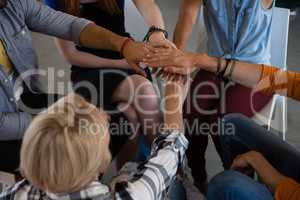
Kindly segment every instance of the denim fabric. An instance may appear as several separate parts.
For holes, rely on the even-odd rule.
[[[207,200],[273,200],[272,194],[267,188],[266,186],[255,181],[247,176],[242,174],[238,172],[231,171],[227,171],[222,173],[217,176],[209,183],[207,195]]]
[[[211,56],[220,57],[260,64],[270,64],[270,39],[272,16],[272,9],[265,9],[262,4],[262,0],[204,0],[204,18],[206,26],[208,39],[208,54]]]
[[[222,147],[222,155],[225,168],[229,169],[235,157],[239,155],[247,152],[253,150],[259,152],[281,173],[288,177],[300,182],[300,153],[297,149],[281,139],[280,137],[255,123],[250,119],[240,114],[230,114],[223,119],[224,127],[234,127],[234,134],[230,135],[226,134],[226,130],[222,134],[220,140]]]
[[[30,31],[38,32],[78,42],[81,31],[91,22],[87,20],[78,18],[55,11],[48,7],[34,0],[9,0],[6,6],[0,9],[0,39],[3,43],[7,53],[13,65],[17,76],[21,76],[21,81],[18,81],[18,87],[16,87],[16,80],[10,81],[8,75],[3,71],[3,67],[0,65],[0,141],[21,139],[25,131],[31,120],[31,115],[24,112],[20,112],[19,105],[15,96],[16,91],[25,83],[27,87],[34,91],[39,91],[40,86],[38,76],[37,74],[25,77],[25,73],[37,72],[38,66],[38,62],[37,55],[34,49]]]

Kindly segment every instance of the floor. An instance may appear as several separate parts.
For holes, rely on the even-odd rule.
[[[66,93],[70,90],[69,77],[69,66],[59,55],[53,43],[53,38],[42,36],[38,34],[34,34],[34,42],[38,50],[39,59],[41,68],[48,71],[48,77],[43,80],[45,87],[51,86],[50,91],[54,91],[62,93]],[[289,38],[288,59],[288,69],[295,71],[300,71],[300,37],[299,39],[300,31],[300,15],[299,15],[291,21]],[[299,134],[300,126],[300,104],[292,100],[288,100],[288,141],[300,149],[300,132]],[[170,33],[174,30],[175,24],[178,17],[178,12],[180,0],[157,0],[165,19],[167,28]],[[212,145],[210,143],[207,153],[207,161],[208,159],[207,167],[210,177],[222,170],[220,162]],[[196,32],[194,32],[189,44],[189,49],[192,50],[196,49],[195,42],[195,38]],[[59,69],[66,69],[63,71],[57,69]],[[58,70],[51,70],[55,68]]]

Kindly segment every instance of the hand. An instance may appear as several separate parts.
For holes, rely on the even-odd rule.
[[[150,53],[154,53],[156,52],[155,48],[147,44],[139,42],[130,41],[125,47],[123,51],[123,55],[127,61],[130,66],[139,74],[145,77],[147,76],[145,72],[139,65],[139,63],[143,61],[143,59],[147,57]]]
[[[260,153],[253,151],[251,151],[247,153],[236,158],[231,168],[234,169],[239,169],[251,167],[252,168],[256,171],[262,182],[267,185],[272,192],[276,192],[275,191],[278,186],[286,177],[279,173]]]
[[[129,69],[133,68],[127,63],[129,62],[125,59],[120,59],[122,60],[118,60],[118,65],[122,68]]]
[[[149,38],[149,44],[155,47],[161,47],[173,49],[177,49],[176,45],[167,39],[165,37],[163,33],[161,32],[154,32],[154,34],[153,32]]]
[[[192,73],[196,68],[195,60],[196,58],[196,54],[190,53],[186,53],[182,51],[177,49],[173,49],[159,48],[156,53],[150,54],[147,57],[143,62],[147,65],[152,67],[153,68],[157,68],[162,67],[164,71],[171,73],[182,74],[186,75]]]

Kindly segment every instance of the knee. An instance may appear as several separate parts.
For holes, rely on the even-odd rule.
[[[250,178],[244,175],[237,172],[231,171],[225,171],[212,179],[208,186],[207,195],[208,200],[213,200],[217,199],[222,200],[222,199],[227,200],[234,199],[228,197],[233,197],[233,195],[238,193],[240,194],[244,193],[247,189],[247,186],[244,184],[248,182]]]
[[[212,200],[218,199],[219,200],[232,200],[237,199],[250,200],[254,199],[261,200],[269,200],[273,199],[272,195],[266,187],[245,175],[238,172],[232,171],[227,171],[218,175],[210,182],[208,186],[207,199]]]
[[[120,111],[124,114],[129,121],[135,123],[139,121],[138,116],[134,108],[130,105],[126,103],[119,103],[117,106]]]
[[[140,103],[141,105],[143,107],[142,105],[146,105],[148,107],[157,107],[159,103],[158,97],[155,91],[154,87],[150,81],[142,77],[137,77],[139,78],[135,78],[136,87],[135,92],[135,96],[136,102]]]

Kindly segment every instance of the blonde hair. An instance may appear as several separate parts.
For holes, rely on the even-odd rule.
[[[57,193],[71,192],[78,191],[89,184],[98,177],[107,159],[108,146],[105,142],[105,137],[109,137],[107,126],[108,124],[106,114],[100,111],[95,107],[85,101],[77,95],[72,94],[62,99],[49,108],[47,111],[39,115],[32,123],[25,134],[21,150],[21,169],[25,177],[34,185],[42,190]],[[95,125],[102,128],[95,131],[86,126]],[[82,127],[81,120],[85,122],[85,127]]]

